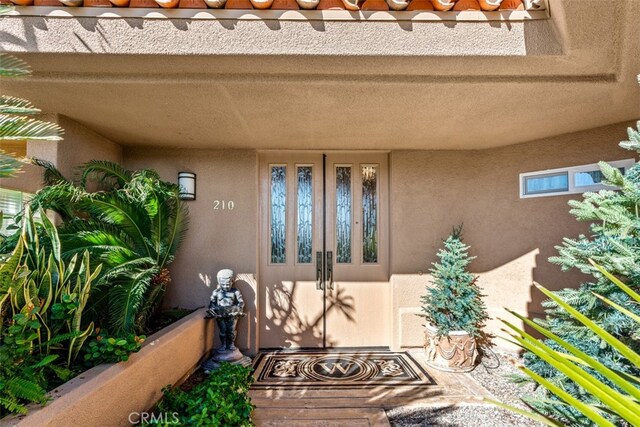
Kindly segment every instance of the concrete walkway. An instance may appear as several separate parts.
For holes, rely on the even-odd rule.
[[[381,387],[341,390],[342,389],[315,389],[311,388],[283,389],[251,389],[250,395],[255,406],[254,419],[256,426],[302,427],[313,426],[331,427],[390,426],[384,410],[402,406],[431,406],[438,407],[466,403],[478,403],[485,397],[493,396],[469,375],[440,372],[426,366],[422,352],[417,351],[410,353],[435,380],[437,385],[426,388],[404,387]]]

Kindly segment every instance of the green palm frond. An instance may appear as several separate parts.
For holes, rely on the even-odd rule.
[[[112,184],[109,186],[113,187],[117,185],[118,188],[122,188],[125,184],[131,180],[132,173],[114,162],[93,160],[85,164],[81,175],[80,184],[85,189],[87,182],[90,178],[104,184]]]
[[[126,200],[122,195],[115,193],[107,193],[105,194],[99,194],[85,200],[80,203],[82,210],[98,220],[103,222],[120,228],[127,233],[135,244],[133,249],[142,256],[153,256],[148,243],[148,236],[150,236],[150,221],[144,210],[137,205]]]
[[[153,276],[158,273],[158,269],[154,267],[148,269],[136,271],[127,276],[122,278],[122,281],[115,283],[110,290],[109,303],[109,309],[111,316],[111,328],[118,333],[128,332],[134,330],[136,326],[135,322],[138,310],[142,305]]]
[[[155,260],[153,258],[145,257],[140,257],[135,254],[133,254],[126,258],[126,253],[123,254],[122,262],[112,267],[105,275],[106,278],[115,278],[121,276],[130,274],[133,270],[144,270],[156,266]]]
[[[551,369],[556,370],[580,387],[582,394],[574,397],[566,388],[564,381],[559,377],[548,379],[523,366],[522,371],[543,386],[557,397],[560,401],[532,402],[532,409],[541,414],[549,413],[555,418],[582,425],[571,412],[576,411],[599,426],[610,426],[619,425],[623,420],[630,425],[640,425],[640,391],[636,377],[613,369],[556,334],[519,314],[509,311],[526,325],[546,337],[546,341],[540,340],[504,319],[502,321],[510,330],[510,340],[545,361]],[[619,359],[627,361],[637,367],[640,366],[640,356],[632,346],[634,339],[621,341],[614,337],[599,324],[573,307],[556,294],[536,284],[542,292],[570,315],[574,319],[582,324],[602,341],[608,343]],[[609,279],[613,285],[628,293],[630,297],[636,301],[640,300],[640,296],[628,285],[595,263],[589,261]],[[614,304],[613,309],[629,311],[620,305]]]
[[[62,217],[63,221],[68,221],[74,218],[76,209],[75,205],[78,203],[78,199],[82,198],[83,194],[72,184],[67,182],[61,182],[55,185],[47,186],[38,191],[30,201],[30,206],[35,209],[41,208],[45,210],[52,210],[56,212]]]
[[[8,178],[13,176],[20,171],[22,166],[22,162],[14,157],[5,153],[0,149],[0,178]]]
[[[177,251],[180,246],[185,239],[189,224],[189,214],[187,205],[176,196],[176,206],[175,213],[168,218],[167,225],[167,247],[164,258],[160,262],[161,267],[168,265],[170,261],[174,258]]]
[[[76,232],[69,232],[66,228],[61,235],[64,246],[63,258],[67,259],[75,255],[88,250],[94,259],[98,259],[110,267],[116,266],[133,258],[139,258],[138,254],[130,249],[127,243],[120,239],[118,235],[99,230]]]
[[[27,100],[15,97],[4,95],[0,95],[0,114],[23,114],[30,115],[37,114],[41,112],[41,110],[33,106],[31,102]]]
[[[65,243],[66,250],[72,250],[85,244],[88,245],[115,247],[125,250],[124,252],[132,254],[136,252],[132,249],[136,243],[124,230],[117,226],[100,221],[91,219],[87,220],[77,220],[66,222],[62,228],[61,235]],[[121,260],[117,259],[112,262],[107,262],[107,265],[117,265]]]
[[[45,185],[50,186],[55,185],[61,183],[71,183],[51,162],[41,159],[35,157],[30,159],[30,163],[36,166],[42,167],[44,170],[44,175],[43,177]]]
[[[12,55],[4,53],[0,53],[0,77],[14,77],[25,76],[31,74],[30,68],[26,62]],[[0,14],[4,13],[0,9]],[[9,10],[5,10],[4,14]]]
[[[160,305],[160,304],[167,288],[163,285],[152,285],[148,290],[138,312],[138,315],[135,322],[140,325],[147,325]]]
[[[0,114],[0,140],[42,140],[57,141],[62,139],[63,130],[57,124],[43,121],[27,117]]]

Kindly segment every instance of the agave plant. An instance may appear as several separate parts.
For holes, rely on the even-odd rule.
[[[539,333],[559,346],[563,351],[555,350],[509,322],[502,320],[512,331],[510,335],[514,343],[534,354],[565,375],[594,397],[600,404],[587,404],[574,397],[552,382],[542,377],[524,366],[519,369],[560,399],[549,403],[559,407],[568,405],[577,410],[598,426],[619,426],[622,420],[630,425],[640,425],[640,378],[618,371],[613,370],[538,324],[514,312],[509,312]],[[617,352],[619,357],[627,360],[637,368],[640,368],[640,355],[630,348],[628,343],[624,343],[609,333],[603,328],[576,310],[555,294],[541,286],[536,285],[542,292],[570,314],[575,320],[591,330],[607,345],[611,346]],[[636,302],[640,304],[640,295],[620,280],[592,261],[595,268]],[[540,413],[532,413],[493,401],[488,401],[551,426],[562,425],[561,420],[554,420]],[[597,298],[631,319],[640,327],[640,316],[604,297],[596,294]],[[598,380],[596,373],[608,380],[611,384]]]
[[[93,291],[89,305],[98,320],[116,334],[145,333],[150,316],[157,310],[170,280],[167,267],[173,260],[186,231],[188,216],[186,205],[179,200],[179,189],[177,185],[162,181],[156,172],[149,170],[129,171],[114,163],[103,161],[91,161],[83,166],[76,182],[68,180],[56,169],[45,162],[35,162],[45,168],[46,187],[39,191],[31,202],[32,206],[52,210],[58,213],[63,221],[60,231],[63,257],[68,258],[87,250],[95,261],[104,264],[103,273]],[[97,182],[99,191],[91,192],[86,189],[90,182]]]

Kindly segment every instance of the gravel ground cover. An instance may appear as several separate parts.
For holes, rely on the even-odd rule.
[[[479,427],[483,426],[496,427],[528,427],[541,426],[541,424],[521,416],[488,404],[476,404],[472,405],[458,405],[439,407],[399,407],[386,412],[392,427],[423,427],[430,426],[463,427],[470,426]],[[494,369],[489,369],[481,364],[475,370],[468,374],[494,395],[496,399],[504,403],[526,409],[525,405],[520,401],[520,397],[535,393],[533,385],[529,383],[522,385],[511,382],[509,376],[520,372],[513,363],[520,361],[511,355],[497,354],[500,365]]]

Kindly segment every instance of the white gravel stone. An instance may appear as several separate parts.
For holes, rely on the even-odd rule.
[[[387,411],[387,415],[392,426],[397,427],[457,426],[524,427],[536,427],[542,424],[498,407],[488,404],[460,404],[438,407],[421,407],[417,406],[395,408]],[[494,395],[496,399],[504,403],[522,408],[527,409],[520,399],[524,396],[540,392],[535,390],[532,383],[518,384],[511,381],[510,376],[521,373],[514,364],[522,361],[511,355],[497,354],[500,361],[500,366],[494,369],[489,369],[481,364],[475,370],[468,374]]]

